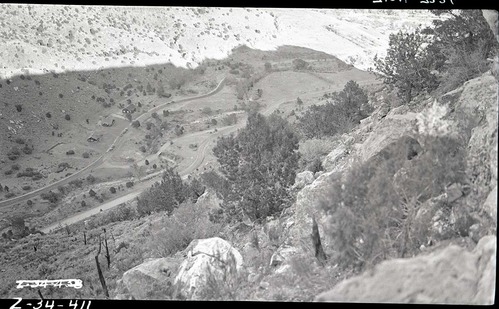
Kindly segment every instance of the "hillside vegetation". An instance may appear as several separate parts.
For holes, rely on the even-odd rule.
[[[202,63],[203,72],[170,67],[169,78],[190,76],[180,87],[170,84],[154,95],[167,107],[122,119],[130,125],[127,138],[117,145],[106,161],[107,167],[131,166],[129,175],[112,179],[122,182],[117,187],[93,187],[93,178],[72,185],[73,195],[44,195],[53,200],[52,222],[77,211],[73,208],[88,197],[97,200],[143,187],[135,199],[45,235],[34,228],[36,220],[20,216],[10,216],[1,241],[0,296],[36,298],[38,293],[31,289],[16,290],[14,281],[20,278],[44,279],[77,278],[84,280],[83,289],[44,289],[43,296],[56,298],[320,301],[486,304],[494,303],[497,220],[497,71],[490,60],[498,57],[498,42],[481,11],[448,11],[445,20],[436,11],[433,27],[404,30],[390,35],[385,56],[374,56],[375,72],[361,71],[330,55],[300,47],[286,46],[274,51],[258,51],[242,45],[224,60],[209,59]],[[149,81],[151,66],[120,75],[130,86],[131,93],[142,93],[138,88]],[[213,95],[177,104],[169,101],[187,97],[189,90],[213,90],[213,81],[223,76],[223,89]],[[448,36],[448,29],[466,29],[470,36]],[[26,106],[12,108],[11,115],[24,112]],[[159,175],[150,187],[142,180]],[[125,163],[119,161],[128,156],[135,159]],[[162,91],[173,94],[167,99]]]
[[[295,9],[291,10],[274,8],[208,7],[146,7],[67,5],[1,4],[0,9],[2,31],[0,35],[0,56],[3,60],[0,76],[5,79],[15,75],[87,70],[95,71],[104,67],[143,66],[168,62],[186,68],[195,67],[207,58],[222,59],[228,56],[233,48],[242,45],[263,50],[274,50],[281,45],[292,45],[306,47],[333,55],[350,64],[356,64],[359,68],[366,69],[372,64],[372,58],[376,52],[384,52],[388,35],[392,32],[432,22],[426,13],[414,10],[401,11],[396,14],[389,10],[372,10]]]

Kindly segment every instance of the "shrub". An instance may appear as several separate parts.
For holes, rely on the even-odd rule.
[[[221,232],[221,225],[209,221],[209,209],[201,205],[189,203],[182,204],[173,212],[171,216],[165,217],[155,226],[153,226],[154,232],[148,241],[147,246],[151,251],[160,256],[167,257],[186,248],[192,240],[213,237],[217,235]]]
[[[13,161],[14,161],[19,158],[20,154],[21,154],[19,150],[16,146],[15,146],[11,148],[11,149],[7,154],[8,158]]]
[[[173,75],[168,81],[168,83],[171,89],[180,89],[190,78],[192,73],[184,70],[182,70]]]
[[[232,125],[237,123],[237,114],[233,113],[227,115],[222,118],[222,123],[227,126]]]
[[[90,156],[88,152],[83,152],[82,155],[83,158],[89,158]]]
[[[325,136],[331,136],[343,133],[348,131],[362,119],[368,116],[373,111],[368,102],[367,96],[357,83],[353,81],[349,81],[345,86],[341,92],[331,94],[331,101],[323,105],[313,105],[308,108],[303,116],[299,118],[299,126],[306,137],[311,138],[319,138]]]
[[[146,158],[145,163],[145,165],[149,165],[149,162]]]
[[[83,199],[81,202],[81,207],[86,207],[86,203]]]
[[[33,151],[33,147],[29,147],[28,145],[25,145],[22,150],[24,154],[28,154],[26,155],[32,154]]]
[[[300,167],[308,169],[309,166],[316,160],[322,161],[334,148],[335,146],[334,140],[330,139],[323,138],[319,139],[305,139],[301,141],[299,146],[300,158]]]
[[[21,112],[22,110],[22,105],[21,104],[17,104],[15,105],[17,112]]]
[[[13,174],[13,170],[7,170],[3,173],[6,175],[12,175]]]
[[[73,150],[68,150],[66,153],[66,155],[74,155],[75,153],[75,151]]]
[[[57,188],[60,194],[61,193],[63,196],[66,192],[66,187],[61,185],[57,187]]]
[[[480,10],[461,10],[457,11],[437,10],[430,10],[436,15],[447,15],[448,18],[434,20],[432,26],[422,31],[429,34],[435,38],[432,43],[428,48],[431,52],[431,56],[436,59],[438,66],[435,68],[440,71],[439,78],[441,91],[445,93],[460,85],[465,81],[473,78],[489,70],[490,66],[487,59],[493,58],[496,53],[498,43],[494,37],[494,35]]]
[[[132,127],[136,128],[140,127],[140,122],[137,120],[136,120],[132,122]]]
[[[13,164],[11,167],[12,170],[14,171],[18,171],[20,169],[20,165],[18,164]]]
[[[313,161],[308,164],[307,169],[309,171],[313,173],[319,172],[324,170],[323,165],[322,167],[322,162],[320,158],[315,158]]]
[[[83,180],[81,179],[74,179],[69,182],[69,185],[74,187],[77,188],[81,188],[83,185]]]
[[[136,213],[133,208],[122,204],[117,207],[111,210],[102,216],[96,218],[91,222],[91,226],[94,228],[107,225],[113,222],[117,222],[131,220],[136,217]],[[119,244],[118,249],[123,247],[122,243]]]
[[[117,190],[116,189],[115,187],[110,187],[110,192],[113,194],[115,194]]]
[[[272,69],[272,64],[270,62],[266,62],[264,65],[265,71],[270,72]]]
[[[25,171],[19,172],[17,173],[17,177],[33,177],[37,175],[40,175],[41,177],[41,173],[37,171],[32,168],[29,167],[24,170]]]
[[[22,189],[26,191],[31,189],[31,186],[29,185],[24,185],[23,184]]]
[[[86,179],[89,184],[91,184],[95,183],[97,179],[93,175],[89,174],[91,175],[88,175]]]
[[[178,136],[182,135],[184,132],[184,127],[177,124],[174,130],[175,134]]]
[[[329,216],[328,230],[337,252],[336,258],[341,266],[355,265],[360,268],[368,267],[388,258],[402,257],[407,253],[416,252],[421,244],[419,238],[412,237],[408,231],[422,229],[412,225],[420,203],[443,193],[445,187],[450,183],[464,181],[465,158],[465,148],[460,146],[456,141],[446,137],[419,136],[419,140],[426,140],[423,151],[415,152],[415,141],[410,138],[401,138],[364,163],[353,166],[344,177],[338,174],[330,179],[331,184],[322,202],[322,206]]]
[[[58,164],[58,168],[56,172],[61,172],[68,168],[70,168],[70,164],[66,162],[62,162]]]
[[[202,113],[206,115],[211,115],[213,112],[211,108],[212,107],[206,106],[208,107],[204,107],[202,110]]]
[[[160,183],[158,183],[149,189],[138,198],[137,207],[137,211],[140,216],[148,215],[155,211],[165,211],[170,213],[183,202],[185,201],[186,197],[185,186],[179,174],[171,167],[164,170],[162,175],[162,179]]]
[[[91,197],[95,197],[96,196],[96,192],[92,189],[90,189],[89,192],[89,196]]]
[[[140,151],[144,153],[148,150],[146,148],[145,145],[141,145],[139,148]]]
[[[309,63],[301,59],[295,59],[292,61],[293,67],[296,70],[303,70],[308,69],[309,65]]]
[[[126,188],[130,188],[134,186],[134,183],[130,181],[128,182],[126,182]]]
[[[52,191],[47,192],[49,193],[43,193],[42,192],[41,197],[43,200],[47,200],[52,203],[56,203],[59,199],[60,195]]]
[[[52,116],[50,112],[48,112],[44,115],[48,118],[51,118]]]
[[[69,114],[66,114],[65,116],[65,120],[70,121],[71,118]]]
[[[27,201],[27,205],[29,206],[33,205],[33,201],[29,199]]]
[[[6,199],[10,198],[15,197],[15,193],[11,192],[9,192],[5,194],[5,198],[8,198]]]

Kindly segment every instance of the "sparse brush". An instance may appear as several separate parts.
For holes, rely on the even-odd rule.
[[[198,204],[184,203],[175,210],[171,216],[162,217],[161,223],[153,226],[154,232],[147,245],[155,253],[160,256],[166,257],[186,248],[192,240],[212,237],[218,235],[221,230],[221,225],[210,221],[209,218],[209,210]]]
[[[241,268],[238,269],[235,256],[230,252],[227,254],[222,254],[221,252],[217,252],[212,258],[206,269],[207,273],[206,279],[206,283],[203,290],[199,294],[200,299],[204,300],[221,301],[230,301],[247,300],[250,293],[249,283],[247,279],[247,273]]]

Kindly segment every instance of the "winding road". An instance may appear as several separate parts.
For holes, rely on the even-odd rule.
[[[27,200],[44,193],[54,190],[59,186],[68,184],[71,181],[84,176],[102,164],[107,157],[110,156],[110,152],[123,141],[126,133],[131,126],[130,123],[113,142],[109,147],[107,151],[96,160],[85,167],[69,176],[52,183],[44,187],[32,191],[23,195],[6,200],[0,201],[0,208],[8,207]],[[201,95],[176,101],[175,104],[182,103],[205,98],[213,95],[222,90],[225,84],[225,76],[218,84],[215,89],[206,94]],[[150,115],[154,112],[172,103],[173,102],[168,102],[154,107],[138,117],[136,119],[142,119]]]
[[[66,226],[83,220],[101,212],[107,210],[134,199],[158,180],[162,173],[162,170],[148,175],[136,183],[132,191],[91,209],[79,213],[59,221],[41,229],[42,232],[47,233],[52,232]],[[209,147],[219,136],[235,132],[246,125],[246,119],[234,125],[218,128],[215,133],[212,129],[193,133],[205,138],[199,143],[198,150],[195,157],[192,158],[192,163],[178,171],[180,176],[184,177],[190,174],[200,167],[205,159],[208,152],[213,148]],[[283,98],[278,102],[270,104],[259,112],[265,115],[269,115],[274,111],[282,104],[295,100],[295,96],[287,98]],[[214,90],[207,94],[195,97],[183,99],[176,102],[179,103],[202,99],[215,94],[224,87],[225,77],[217,86]],[[146,117],[145,114],[150,114],[164,107],[167,103],[151,109],[147,112],[139,117]],[[104,155],[90,166],[99,166]],[[112,145],[117,145],[121,140],[118,139],[125,134],[121,134]],[[324,90],[310,92],[307,94],[323,93]],[[61,183],[60,181],[49,186],[49,188]],[[47,187],[42,190],[50,190]]]

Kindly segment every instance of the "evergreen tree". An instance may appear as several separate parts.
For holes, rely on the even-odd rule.
[[[166,211],[170,213],[180,204],[185,201],[186,195],[185,197],[186,191],[180,175],[171,167],[167,167],[162,175],[162,180],[154,185],[139,197],[137,207],[137,212],[141,215],[146,215],[150,214],[154,211]]]
[[[376,56],[374,57],[375,67],[382,75],[383,80],[385,84],[396,87],[399,97],[407,103],[417,94],[423,91],[428,91],[434,89],[438,85],[436,76],[431,73],[436,66],[434,57],[430,55],[427,47],[431,42],[428,36],[424,35],[419,28],[412,32],[408,32],[400,31],[389,36],[389,47],[385,58],[381,59]]]
[[[236,136],[221,137],[213,151],[219,162],[221,171],[228,181],[230,189],[224,201],[224,208],[229,218],[239,221],[244,214],[253,220],[258,221],[265,219],[269,215],[276,214],[289,204],[291,196],[289,190],[294,182],[299,156],[298,151],[298,139],[285,120],[275,114],[267,118],[258,113],[249,113],[246,127]]]
[[[443,71],[440,78],[444,85],[444,91],[451,90],[465,81],[475,77],[483,73],[489,69],[490,65],[486,58],[492,58],[497,51],[497,43],[491,30],[482,14],[481,10],[430,10],[437,16],[445,16],[449,18],[437,19],[433,20],[433,26],[422,30],[433,37],[433,42],[430,47],[432,57],[438,60],[439,65],[438,69]]]

